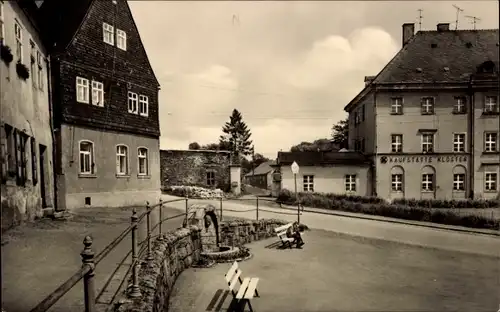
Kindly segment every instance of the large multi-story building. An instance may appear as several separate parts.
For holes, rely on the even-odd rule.
[[[373,160],[373,194],[388,199],[402,198],[431,199],[498,198],[499,190],[500,145],[499,140],[499,58],[499,30],[449,30],[449,24],[438,24],[436,30],[415,32],[413,24],[403,24],[403,47],[377,76],[365,77],[365,88],[344,108],[349,114],[349,148],[363,152]]]
[[[137,205],[158,200],[160,195],[159,110],[158,99],[159,85],[149,61],[131,12],[126,0],[80,0],[76,1],[56,0],[45,0],[40,8],[39,15],[51,46],[50,57],[52,86],[53,92],[56,157],[56,188],[59,210],[75,208],[91,205],[111,207]]]
[[[0,1],[0,117],[1,121],[0,132],[1,153],[0,160],[2,231],[24,220],[33,218],[42,213],[42,208],[53,206],[54,198],[53,188],[51,115],[47,77],[46,47],[44,43],[35,17],[37,8],[34,1]]]

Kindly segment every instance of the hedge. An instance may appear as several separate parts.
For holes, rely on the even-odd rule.
[[[350,212],[359,213],[417,221],[424,221],[450,225],[462,226],[474,228],[493,229],[500,230],[500,220],[493,219],[474,215],[461,216],[453,211],[438,211],[416,206],[421,202],[432,202],[430,201],[411,201],[413,205],[406,205],[395,203],[390,204],[379,198],[371,197],[352,196],[315,193],[299,193],[299,199],[301,204],[309,207],[322,208]],[[282,190],[277,198],[277,202],[288,204],[296,204],[295,198],[289,190]],[[440,208],[442,207],[430,206],[433,208]],[[488,203],[490,201],[482,201]]]

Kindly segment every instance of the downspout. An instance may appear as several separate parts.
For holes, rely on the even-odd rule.
[[[377,173],[376,166],[378,157],[377,136],[377,89],[375,85],[374,88],[374,94],[373,105],[374,117],[373,115],[374,121],[374,126],[375,128],[373,134],[374,134],[373,145],[374,143],[374,148],[372,168],[372,196],[378,196],[377,191]]]
[[[50,127],[51,131],[52,145],[52,163],[53,181],[54,197],[53,202],[55,211],[58,211],[58,194],[57,181],[57,170],[56,165],[60,164],[57,160],[57,154],[58,142],[56,142],[54,130],[54,117],[53,108],[52,81],[51,72],[52,74],[51,67],[51,56],[49,55],[46,59],[47,76],[47,80],[49,108]]]
[[[475,109],[474,100],[475,102],[474,92],[472,86],[473,83],[472,74],[469,78],[468,86],[469,100],[469,105],[467,113],[469,121],[468,123],[469,143],[469,159],[468,163],[469,169],[468,168],[469,180],[469,198],[472,199],[474,198],[474,189],[475,167],[475,160],[474,162],[475,152],[474,150],[475,146],[475,134],[474,130],[475,118],[474,120],[475,113]]]

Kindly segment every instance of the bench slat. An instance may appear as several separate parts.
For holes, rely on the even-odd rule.
[[[236,296],[236,299],[242,299],[246,291],[251,280],[250,278],[244,278],[242,285],[240,287],[238,292]]]
[[[275,229],[274,228],[275,232],[280,232],[284,230],[286,230],[294,224],[292,223],[290,223],[276,228]]]
[[[245,294],[244,297],[244,299],[251,299],[254,297],[256,288],[259,281],[259,278],[251,278],[251,279]]]
[[[233,276],[236,272],[238,269],[238,263],[235,261],[231,267],[228,271],[225,276],[227,282],[229,282],[231,281]]]
[[[229,285],[229,290],[232,291],[234,290],[236,285],[238,284],[239,278],[240,277],[242,272],[241,270],[237,270],[235,275],[234,275],[232,280],[231,281]]]

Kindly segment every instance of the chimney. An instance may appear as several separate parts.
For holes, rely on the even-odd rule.
[[[364,80],[365,84],[365,86],[367,86],[373,81],[376,76],[365,76]]]
[[[450,30],[449,27],[450,24],[448,23],[440,23],[438,24],[437,25],[437,31],[440,32],[448,31]]]
[[[415,24],[413,23],[406,23],[402,25],[403,30],[402,35],[402,43],[403,47],[407,44],[410,39],[414,36],[415,30]]]

